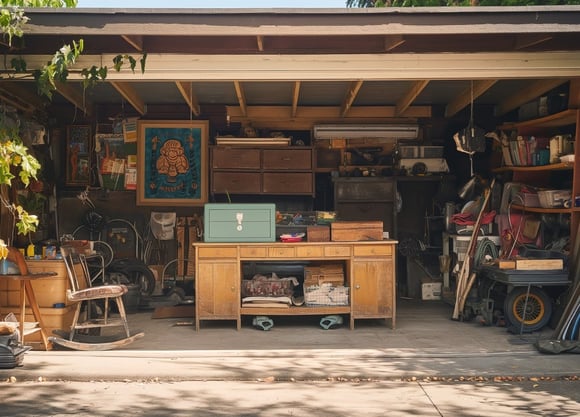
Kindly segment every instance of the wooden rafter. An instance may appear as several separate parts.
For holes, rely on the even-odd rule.
[[[393,50],[405,43],[405,40],[402,35],[387,35],[389,36],[385,36],[384,43],[384,48],[385,52],[388,52]]]
[[[539,80],[532,82],[525,88],[521,90],[516,94],[510,96],[496,106],[495,111],[496,116],[501,116],[516,108],[557,87],[568,81],[565,79],[547,79],[545,80]]]
[[[403,114],[409,107],[417,97],[424,89],[428,84],[430,80],[419,80],[421,81],[416,81],[403,97],[396,103],[396,115],[399,116]]]
[[[131,105],[139,114],[144,115],[147,111],[146,105],[137,92],[134,87],[129,84],[131,83],[114,81],[110,83],[123,97],[126,101],[130,103]]]
[[[479,80],[473,82],[473,91],[471,90],[471,86],[469,87],[456,97],[447,105],[445,113],[445,117],[452,117],[460,111],[469,105],[470,105],[471,101],[476,99],[484,93],[495,84],[498,80],[492,79],[494,80]]]
[[[193,83],[191,82],[176,81],[175,83],[183,98],[188,105],[191,111],[195,116],[199,116],[200,112],[200,107],[199,102],[196,96],[193,92]]]
[[[258,51],[263,52],[264,50],[264,37],[261,35],[260,35],[256,36],[256,38]]]
[[[234,83],[236,93],[240,109],[241,109],[243,115],[245,116],[247,113],[247,108],[245,96],[244,92],[243,87],[240,82],[236,80]]]
[[[364,81],[362,80],[352,81],[347,92],[344,100],[341,106],[341,116],[344,117],[349,111]]]
[[[301,83],[300,81],[296,81],[294,84],[292,98],[292,117],[294,118],[296,115],[297,110],[300,91]]]
[[[521,34],[516,36],[515,44],[514,45],[514,49],[519,50],[531,47],[548,41],[554,38],[553,36],[548,34],[529,34],[521,35]]]
[[[143,44],[143,36],[139,36],[131,35],[132,36],[126,35],[121,35],[122,38],[137,51],[142,53],[144,49]]]
[[[292,106],[247,106],[244,114],[239,106],[226,106],[227,115],[233,123],[251,123],[252,127],[286,130],[310,130],[315,124],[324,123],[364,123],[368,122],[379,123],[416,123],[419,118],[428,118],[432,116],[432,110],[430,106],[410,106],[400,118],[395,115],[395,106],[360,106],[352,107],[348,114],[343,117],[338,106],[298,106],[295,116],[291,118]]]
[[[74,88],[72,83],[68,82],[65,83],[56,81],[55,83],[56,87],[56,91],[77,108],[84,112],[87,115],[91,115],[93,112],[92,103],[88,102],[85,95],[77,89]]]
[[[40,97],[36,94],[23,87],[18,83],[10,82],[2,82],[0,85],[0,95],[3,101],[13,106],[26,113],[33,112],[35,109],[43,108],[43,103]]]

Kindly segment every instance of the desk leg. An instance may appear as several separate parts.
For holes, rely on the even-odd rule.
[[[36,300],[32,286],[31,281],[22,281],[22,285],[24,285],[26,297],[27,297],[35,319],[39,323],[40,331],[42,342],[46,350],[51,350],[52,346],[51,342],[49,342],[45,332],[44,324],[43,323],[41,313]],[[23,311],[22,310],[21,321],[22,321],[24,317],[24,303],[22,299],[24,294],[21,289],[21,303]]]

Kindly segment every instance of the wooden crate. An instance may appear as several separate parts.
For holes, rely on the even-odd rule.
[[[332,223],[331,224],[331,241],[379,241],[383,240],[383,221],[337,221]]]
[[[307,241],[312,242],[326,242],[330,241],[330,226],[307,226],[306,233]]]

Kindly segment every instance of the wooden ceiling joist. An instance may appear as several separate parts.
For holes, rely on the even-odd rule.
[[[191,111],[195,116],[199,116],[200,112],[200,106],[196,96],[193,92],[193,82],[188,82],[176,81],[175,83],[183,98],[188,105]]]
[[[137,51],[139,52],[143,52],[144,51],[143,40],[143,36],[130,35],[121,35],[122,38]]]
[[[111,84],[122,96],[126,101],[130,103],[133,108],[141,115],[147,114],[147,109],[146,105],[137,92],[129,83],[112,81]]]
[[[516,94],[511,96],[496,106],[495,111],[495,116],[501,116],[511,111],[545,93],[569,81],[565,79],[547,79],[545,80],[538,80],[530,83],[527,88],[521,90]]]
[[[402,35],[389,35],[385,37],[384,42],[384,51],[387,52],[391,51],[395,49],[406,42]]]
[[[362,80],[352,81],[348,89],[344,100],[341,106],[341,117],[344,117],[349,111],[364,81]]]
[[[301,82],[297,80],[294,84],[292,96],[292,115],[293,119],[296,115],[297,111],[300,92]]]
[[[429,80],[421,80],[415,82],[409,90],[396,104],[396,115],[399,116],[403,114],[409,107],[417,97],[424,89],[429,83]]]
[[[471,104],[472,100],[474,101],[480,96],[484,93],[498,81],[494,79],[492,80],[483,80],[473,81],[472,88],[471,86],[465,90],[447,105],[445,113],[445,117],[451,117],[453,116],[466,107]]]
[[[246,102],[245,95],[241,82],[237,81],[234,81],[234,85],[239,105],[239,107],[241,110],[243,116],[246,116],[247,112],[247,107]]]
[[[9,104],[25,113],[30,113],[44,106],[43,102],[39,95],[34,93],[27,89],[21,87],[19,83],[9,82],[2,82],[0,85],[0,94],[2,99],[5,103]]]
[[[530,47],[535,46],[553,39],[553,36],[549,34],[526,34],[524,35],[517,35],[515,40],[514,49],[519,50],[525,49]]]
[[[93,107],[91,103],[87,101],[85,95],[80,91],[74,87],[73,83],[67,82],[66,83],[55,81],[56,91],[77,108],[84,112],[87,115],[92,115],[93,111]]]
[[[261,52],[265,51],[264,50],[264,37],[260,35],[259,34],[256,38],[258,51]]]

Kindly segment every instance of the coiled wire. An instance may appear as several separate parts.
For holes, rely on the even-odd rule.
[[[476,268],[481,265],[485,261],[488,256],[493,259],[497,259],[499,256],[499,252],[497,247],[493,241],[486,237],[485,237],[480,240],[478,240],[475,252],[473,261]]]

